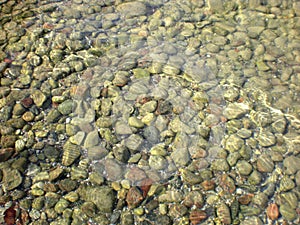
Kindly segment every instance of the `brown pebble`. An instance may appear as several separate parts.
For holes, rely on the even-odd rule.
[[[127,203],[129,208],[134,208],[138,206],[143,199],[143,195],[142,193],[139,189],[135,187],[131,187],[128,192],[126,197],[126,201]]]
[[[274,220],[278,219],[279,215],[279,210],[277,204],[273,203],[271,203],[267,208],[267,215],[269,219]]]
[[[195,211],[191,211],[189,218],[190,222],[194,225],[198,224],[203,221],[207,218],[207,215],[205,211],[201,210],[193,210]]]
[[[27,97],[21,100],[21,104],[26,108],[27,108],[31,107],[33,103],[33,99],[29,97]]]

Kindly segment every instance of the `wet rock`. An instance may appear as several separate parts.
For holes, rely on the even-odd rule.
[[[222,171],[229,171],[230,168],[226,160],[227,159],[217,159],[213,160],[213,161],[211,165],[211,167],[213,170]]]
[[[268,218],[272,220],[276,220],[279,216],[279,209],[276,203],[272,203],[270,204],[269,204],[266,211]]]
[[[100,212],[105,213],[112,213],[113,208],[115,200],[115,196],[113,191],[110,187],[106,186],[87,186],[83,185],[79,187],[78,192],[82,200],[94,203]]]
[[[136,117],[130,117],[128,120],[129,127],[130,126],[138,128],[142,128],[144,127],[144,123],[139,119]]]
[[[258,206],[263,209],[266,208],[268,200],[268,196],[262,192],[255,194],[253,198],[252,199],[252,203],[257,205]]]
[[[176,148],[176,150],[175,148],[171,154],[171,157],[174,162],[176,166],[180,167],[185,166],[189,163],[190,159],[190,157],[189,152],[187,148]]]
[[[7,160],[14,154],[15,150],[12,148],[4,148],[0,149],[0,162],[5,162]]]
[[[296,209],[298,204],[298,198],[295,192],[291,191],[287,191],[289,192],[285,192],[281,194],[280,195],[279,200],[283,202],[280,203],[285,203],[289,205],[290,205],[291,208]]]
[[[6,136],[1,136],[1,142],[2,148],[4,148],[15,147],[15,143],[17,139],[18,138],[14,135],[4,135]]]
[[[131,209],[136,207],[140,204],[143,199],[143,196],[141,191],[136,187],[131,187],[128,191],[126,198],[126,202],[127,202],[129,208],[131,208]]]
[[[255,216],[251,216],[245,219],[245,220],[241,222],[241,225],[262,225],[264,224],[259,217]]]
[[[88,149],[88,148],[96,146],[99,144],[100,140],[99,134],[97,130],[95,130],[87,134],[86,138],[84,142],[84,148]]]
[[[87,153],[89,159],[94,160],[99,160],[105,157],[108,153],[107,149],[103,148],[105,147],[99,146],[96,146],[88,148]]]
[[[3,181],[3,188],[8,191],[12,190],[16,188],[22,183],[23,179],[21,174],[18,170],[14,169],[6,168],[2,170],[3,174],[2,183]]]
[[[42,106],[47,99],[47,97],[44,93],[39,90],[35,90],[32,94],[31,97],[33,100],[33,101],[37,107],[42,107]]]
[[[67,115],[71,113],[73,109],[74,103],[72,100],[65,100],[67,101],[63,101],[58,107],[58,111],[63,115]]]
[[[236,119],[241,117],[249,112],[249,106],[243,103],[230,103],[225,109],[223,113],[224,116],[228,119]]]
[[[274,163],[270,157],[271,156],[269,156],[265,154],[264,154],[260,156],[257,161],[257,167],[258,171],[263,172],[272,172],[274,168]]]
[[[233,152],[237,151],[242,148],[242,147],[244,144],[244,140],[239,137],[238,136],[234,134],[235,135],[231,135],[227,138],[225,146],[225,149],[231,152]]]
[[[163,194],[159,195],[158,200],[160,202],[171,202],[169,203],[176,202],[181,202],[183,198],[182,194],[177,190],[173,190],[171,191],[167,191]]]
[[[114,159],[108,159],[104,161],[105,173],[108,180],[115,181],[121,180],[122,177],[124,172],[122,167],[120,163]]]
[[[62,199],[58,199],[60,200],[55,204],[54,209],[57,213],[61,213],[68,207],[70,203],[65,199],[61,198]]]
[[[159,140],[159,132],[157,128],[153,126],[147,126],[144,130],[143,134],[147,141],[153,144],[157,143]]]
[[[123,135],[133,134],[132,133],[132,131],[129,125],[122,121],[118,121],[117,123],[116,121],[115,130],[116,134]]]
[[[74,190],[76,189],[78,184],[77,185],[77,181],[72,180],[67,178],[68,179],[60,180],[58,184],[59,188],[63,191],[69,192]]]
[[[294,174],[298,171],[300,170],[300,158],[295,156],[288,156],[288,157],[284,159],[283,164],[285,168],[285,172],[290,175],[290,174]]]
[[[141,2],[125,2],[127,3],[123,3],[117,6],[116,9],[118,11],[124,16],[128,18],[134,17],[137,16],[145,15],[147,11],[147,9],[145,5]]]
[[[170,217],[175,218],[181,218],[186,214],[188,210],[184,205],[178,204],[172,204],[169,210],[169,213]]]
[[[260,145],[264,147],[268,147],[274,145],[276,142],[276,138],[271,132],[265,131],[261,131],[256,139]]]
[[[81,155],[81,151],[79,146],[69,143],[71,142],[66,142],[63,147],[62,164],[66,166],[68,166],[74,163],[75,160]]]
[[[190,208],[191,207],[196,206],[197,208],[201,208],[203,206],[204,202],[204,200],[202,194],[198,191],[192,191],[188,193],[185,197],[183,201],[183,204],[188,207]]]
[[[295,186],[295,184],[292,179],[287,176],[284,176],[280,181],[280,185],[279,190],[282,191],[287,191],[293,189]]]
[[[229,207],[225,204],[223,203],[221,203],[217,205],[216,212],[218,217],[223,224],[231,224],[231,216]]]
[[[54,123],[58,121],[61,116],[61,113],[56,109],[52,109],[48,114],[46,117],[47,122],[52,123]]]
[[[289,221],[291,221],[295,219],[296,219],[297,215],[296,210],[292,208],[291,208],[289,204],[284,204],[280,205],[279,209],[280,213],[283,217]]]
[[[125,141],[125,146],[130,150],[134,152],[135,152],[141,147],[144,142],[143,138],[140,135],[134,134],[130,135]]]
[[[209,9],[214,13],[222,13],[224,9],[223,4],[224,3],[220,0],[209,0],[208,3]]]
[[[245,160],[243,160],[239,161],[236,165],[237,171],[242,175],[249,175],[252,171],[252,165]]]

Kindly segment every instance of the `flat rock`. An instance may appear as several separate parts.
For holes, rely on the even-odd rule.
[[[223,114],[227,119],[236,119],[241,117],[249,112],[249,106],[243,103],[230,103],[224,111]]]
[[[21,184],[23,180],[21,175],[19,171],[15,169],[14,169],[7,168],[3,169],[3,177],[2,182],[3,180],[3,185],[4,189],[8,191],[16,188]]]
[[[127,3],[123,3],[117,6],[116,10],[122,14],[126,17],[129,18],[137,16],[145,15],[147,12],[147,10],[146,5],[141,2],[125,2]]]
[[[81,186],[78,191],[79,194],[82,200],[87,201],[93,202],[101,213],[112,213],[113,207],[115,200],[115,196],[113,192],[113,189],[107,186]]]

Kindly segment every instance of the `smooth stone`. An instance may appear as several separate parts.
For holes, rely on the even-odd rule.
[[[285,173],[289,175],[294,174],[298,171],[300,171],[300,158],[295,156],[288,156],[288,157],[284,159],[283,164],[285,169]]]
[[[42,106],[47,99],[47,97],[44,93],[39,90],[35,90],[32,94],[31,97],[36,105],[38,107],[42,107]]]
[[[164,157],[155,155],[151,155],[149,158],[149,164],[152,169],[157,170],[161,170],[165,168],[166,168],[167,164],[167,161]]]
[[[117,121],[115,125],[115,130],[116,134],[123,135],[127,135],[132,134],[132,131],[129,125],[122,121]]]
[[[271,158],[271,157],[265,154],[264,154],[260,156],[257,161],[257,167],[258,171],[262,172],[266,172],[268,173],[273,171],[274,167],[274,163]]]
[[[212,11],[214,13],[222,13],[224,10],[223,4],[222,0],[208,0],[208,4],[210,11]]]
[[[159,132],[157,128],[153,126],[147,126],[144,130],[143,134],[147,141],[151,143],[152,144],[154,144],[158,142],[159,140]]]
[[[106,149],[103,147],[98,145],[98,146],[89,147],[87,150],[87,154],[89,159],[94,160],[99,160],[105,157],[108,153],[107,149]]]
[[[240,160],[242,161],[238,161],[236,165],[237,171],[242,175],[249,175],[252,171],[252,165],[245,160]]]
[[[287,204],[284,204],[280,205],[279,209],[280,213],[283,217],[289,221],[291,221],[295,219],[296,219],[297,215],[296,210],[290,207],[290,205],[286,203]]]
[[[250,175],[248,178],[248,180],[249,184],[253,185],[257,185],[260,184],[261,180],[262,180],[262,176],[261,173],[260,173],[256,170],[254,170]]]
[[[72,135],[69,139],[72,144],[80,145],[82,144],[85,137],[86,136],[84,132],[82,131],[77,132],[73,137]]]
[[[226,159],[217,159],[213,160],[213,161],[211,165],[212,170],[223,171],[229,171],[230,168],[228,163],[227,163]]]
[[[262,131],[262,133],[261,131],[256,139],[260,145],[264,147],[268,147],[274,145],[276,142],[276,138],[273,134],[273,133],[266,131]]]
[[[280,180],[279,189],[281,191],[288,191],[294,188],[295,186],[295,184],[293,180],[287,176],[285,176]]]
[[[87,134],[84,144],[84,148],[88,149],[88,148],[96,146],[100,143],[100,139],[99,134],[97,130],[93,131]]]
[[[138,128],[142,128],[144,127],[144,123],[139,119],[136,117],[129,117],[128,122],[129,126]]]
[[[133,134],[131,135],[126,139],[125,140],[125,145],[126,147],[134,152],[135,152],[141,147],[144,142],[143,138],[139,135],[137,134]]]
[[[67,100],[63,102],[57,107],[59,108],[57,108],[60,113],[64,115],[67,115],[71,113],[73,109],[74,103],[72,100]]]
[[[147,11],[147,9],[146,5],[141,2],[125,2],[127,3],[123,3],[117,6],[116,9],[118,11],[124,16],[127,18],[131,18],[133,17],[145,15]]]
[[[227,139],[225,145],[225,149],[229,151],[230,152],[235,152],[242,148],[242,147],[244,144],[244,140],[239,137],[238,136],[234,134],[235,135],[230,135]]]
[[[248,105],[243,103],[230,103],[225,109],[223,112],[223,115],[228,119],[236,119],[241,117],[249,112],[249,110],[250,110]]]
[[[190,157],[189,152],[187,148],[175,148],[171,154],[171,157],[177,167],[179,167],[186,166],[190,161]]]
[[[50,110],[50,111],[46,117],[47,122],[52,123],[54,123],[58,121],[62,114],[56,109],[54,109]]]
[[[255,194],[253,198],[252,199],[252,203],[264,209],[265,208],[266,208],[268,201],[268,197],[265,193],[261,192],[256,194]]]

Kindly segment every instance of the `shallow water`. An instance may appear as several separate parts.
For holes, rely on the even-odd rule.
[[[299,146],[300,28],[300,5],[298,1],[286,0],[245,0],[230,1],[212,0],[96,1],[5,1],[0,1],[0,73],[0,138],[1,223],[19,224],[297,224],[299,220],[300,155]]]

